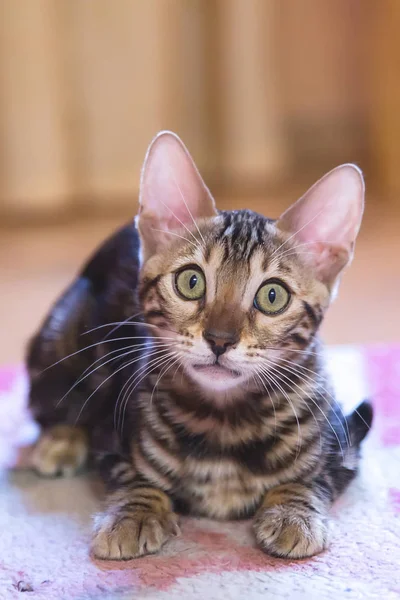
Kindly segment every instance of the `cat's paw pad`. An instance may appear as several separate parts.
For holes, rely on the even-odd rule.
[[[313,556],[326,548],[328,536],[328,529],[326,519],[316,512],[297,510],[294,506],[277,505],[262,509],[256,516],[254,523],[254,529],[257,541],[261,548],[270,555],[282,558],[298,559]]]
[[[87,437],[84,431],[73,427],[59,425],[43,433],[33,451],[31,462],[34,469],[43,476],[51,477],[58,476],[72,476],[83,466],[87,459],[88,453],[88,442]]]
[[[94,534],[91,547],[92,553],[95,558],[106,560],[127,560],[158,552],[168,539],[180,534],[177,516],[171,512],[166,512],[159,514],[148,511],[137,510],[131,516],[117,517],[119,516],[100,515],[96,518]]]

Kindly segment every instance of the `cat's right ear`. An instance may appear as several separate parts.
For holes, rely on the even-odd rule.
[[[212,217],[217,215],[214,201],[208,189],[200,175],[188,151],[178,136],[172,132],[162,131],[154,138],[148,149],[142,169],[139,200],[140,206],[137,222],[142,244],[142,253],[144,262],[178,236],[191,237],[187,229],[196,232],[197,219]]]
[[[365,186],[362,173],[358,167],[352,164],[344,164],[332,170],[311,187],[307,192],[280,217],[276,224],[279,230],[289,234],[288,240],[292,240],[297,246],[306,247],[306,251],[302,253],[304,259],[314,271],[317,278],[328,286],[329,290],[335,290],[338,276],[342,270],[352,259],[356,239],[360,228],[364,207]]]

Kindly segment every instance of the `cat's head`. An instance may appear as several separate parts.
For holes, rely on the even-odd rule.
[[[163,132],[154,139],[147,153],[141,178],[140,209],[137,221],[142,247],[141,298],[146,321],[152,325],[151,330],[159,339],[159,363],[174,370],[179,363],[192,381],[205,391],[232,392],[254,381],[273,381],[276,365],[291,361],[309,348],[337,286],[340,273],[352,258],[355,240],[361,223],[364,201],[364,183],[360,169],[349,164],[338,167],[319,180],[311,189],[275,221],[249,210],[217,211],[212,197],[182,142],[173,133]],[[171,363],[163,355],[163,343],[170,345]]]

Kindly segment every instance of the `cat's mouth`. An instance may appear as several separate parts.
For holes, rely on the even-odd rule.
[[[227,367],[218,362],[210,364],[193,364],[190,369],[192,376],[203,388],[222,391],[227,390],[238,385],[243,377],[242,373]]]
[[[217,362],[211,364],[194,364],[193,367],[196,371],[201,373],[204,375],[220,377],[226,378],[227,377],[231,377],[236,378],[241,376],[241,373],[235,370],[226,367]]]

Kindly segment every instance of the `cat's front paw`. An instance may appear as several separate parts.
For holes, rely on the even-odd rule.
[[[64,425],[60,425],[54,427],[43,433],[35,447],[32,454],[31,463],[34,469],[40,474],[47,477],[62,476],[69,476],[73,475],[85,464],[88,454],[88,441],[86,433],[82,429]]]
[[[94,557],[103,560],[127,560],[158,552],[168,539],[180,534],[177,515],[172,512],[164,512],[159,514],[151,511],[137,509],[129,516],[121,517],[117,515],[100,514],[96,517],[94,535],[92,541],[91,550]]]
[[[328,535],[328,529],[326,519],[318,513],[286,505],[276,505],[260,509],[254,521],[254,530],[257,542],[262,549],[270,555],[282,558],[297,559],[314,556],[326,548]]]

